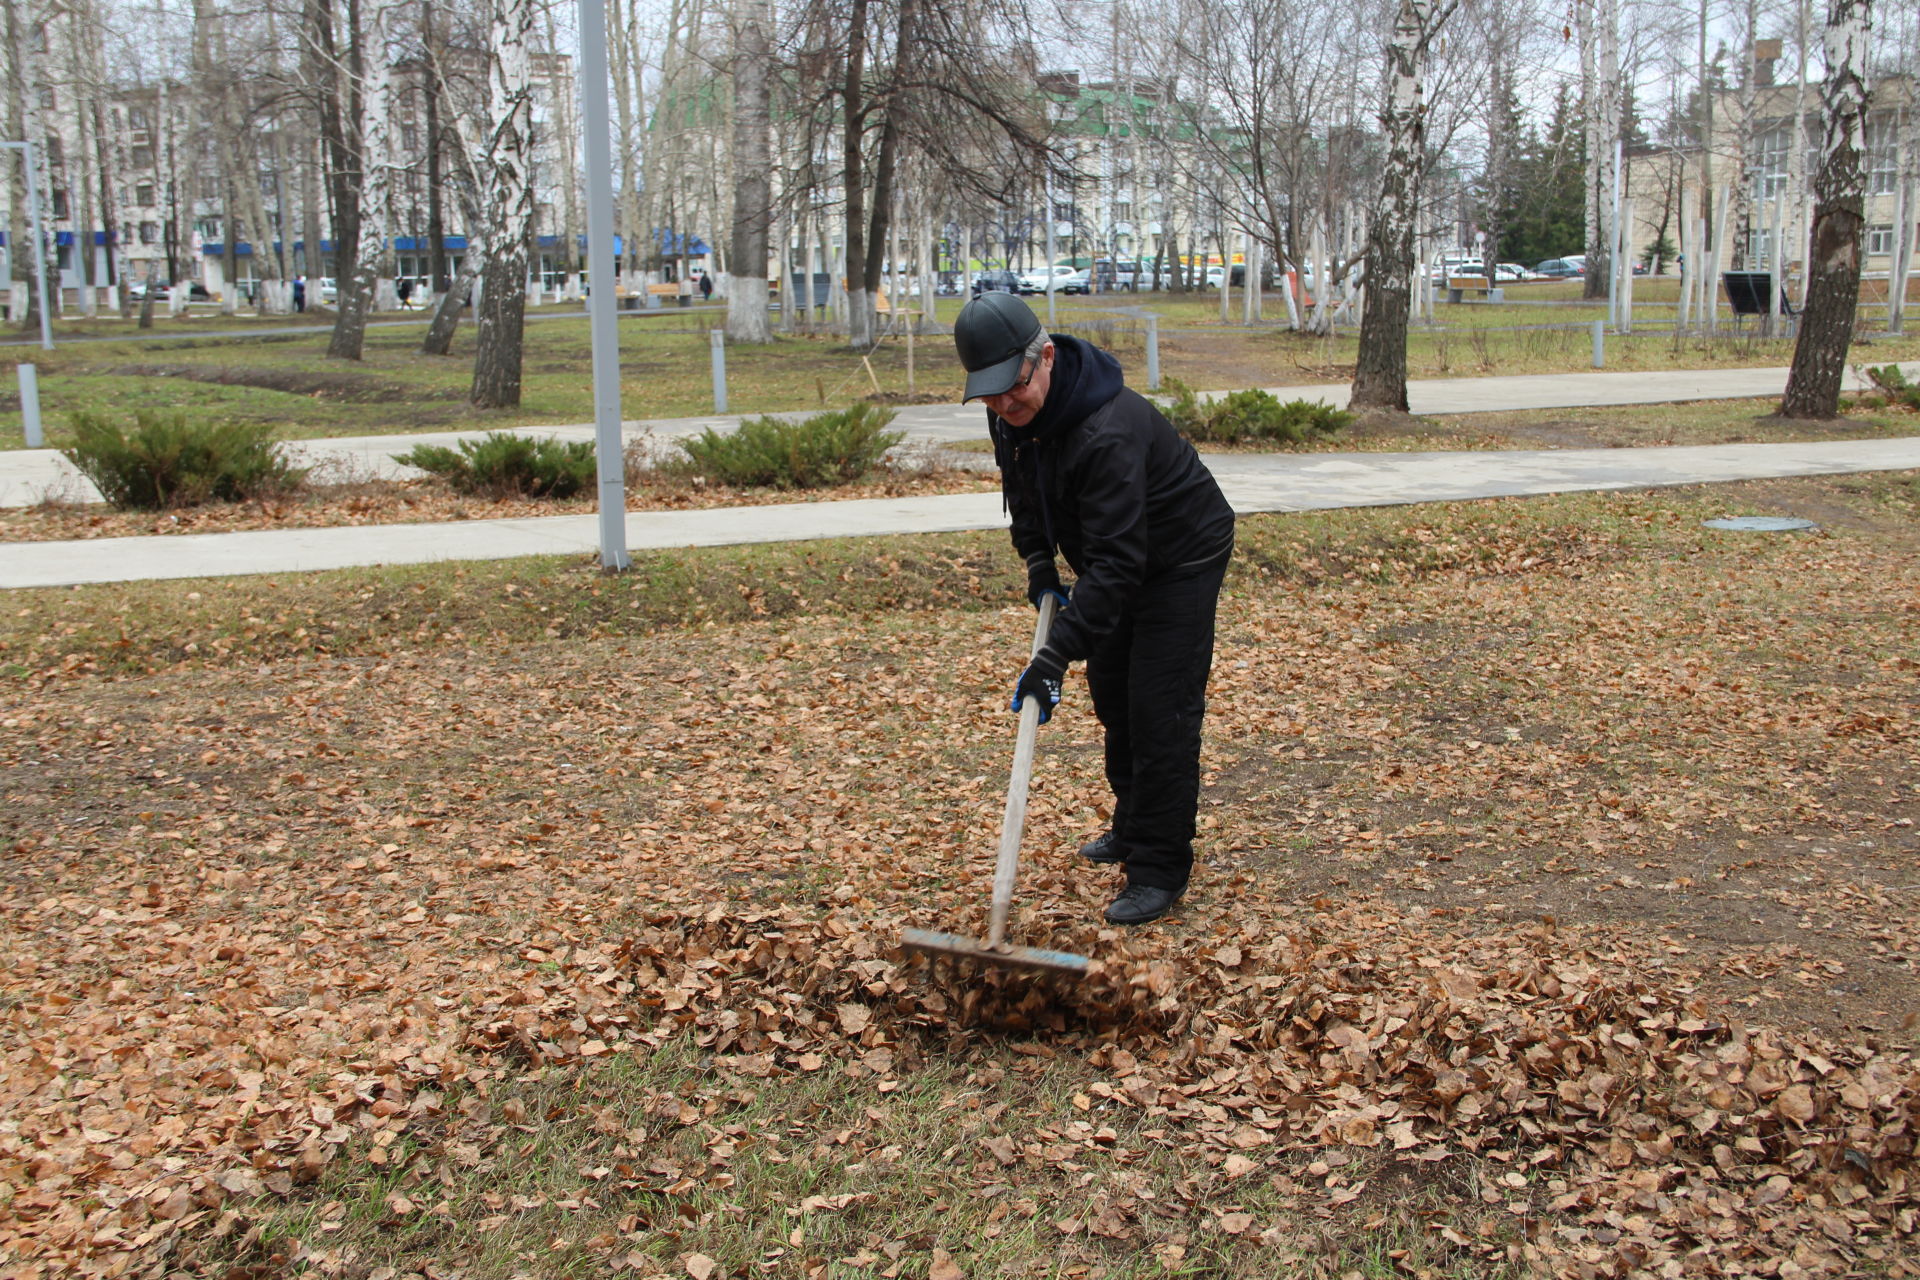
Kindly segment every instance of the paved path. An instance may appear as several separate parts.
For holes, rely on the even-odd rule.
[[[1920,468],[1920,438],[1893,440],[1627,449],[1417,453],[1217,455],[1207,457],[1231,502],[1242,514],[1712,482],[1749,478]],[[6,544],[0,550],[0,589],[553,554],[585,554],[598,550],[598,516],[579,516]],[[1000,527],[1005,522],[996,493],[915,498],[801,503],[704,511],[627,513],[628,542],[631,550]],[[1784,388],[1785,368],[1440,380],[1412,383],[1409,396],[1416,412],[1441,413],[1774,396]],[[31,503],[51,490],[84,500],[92,492],[56,451],[0,450],[0,505]],[[423,441],[446,443],[483,432],[302,441],[302,458],[358,475],[395,474],[391,455]],[[908,408],[896,420],[914,440],[931,444],[983,437],[982,410],[943,404]],[[628,423],[628,435],[670,439],[713,427],[729,430],[740,419],[715,417]],[[1277,395],[1345,403],[1345,385],[1272,388]],[[530,429],[530,433],[590,440],[591,425]]]
[[[1387,454],[1212,455],[1207,458],[1236,510],[1242,514],[1668,485],[1765,477],[1920,468],[1920,438],[1890,440],[1665,448]],[[492,559],[539,554],[592,554],[599,548],[597,515],[9,544],[0,555],[0,588],[299,571],[382,564]],[[628,512],[627,541],[632,550],[993,528],[1005,525],[997,492],[916,498],[818,502],[679,512]]]
[[[1414,381],[1409,386],[1410,405],[1416,414],[1444,414],[1778,396],[1784,390],[1787,368],[1619,373],[1591,373]],[[389,478],[421,474],[394,462],[392,457],[424,442],[452,447],[463,439],[479,439],[487,430],[317,439],[290,443],[289,452],[303,465],[314,465],[329,480]],[[0,507],[30,505],[49,496],[80,502],[98,501],[97,491],[55,450],[0,450]],[[907,406],[899,411],[894,426],[907,432],[910,441],[934,445],[985,438],[984,411],[976,406],[944,405]],[[742,420],[739,416],[712,415],[677,419],[632,420],[623,424],[624,436],[668,442],[707,430],[730,431]],[[1279,398],[1316,400],[1344,408],[1349,390],[1345,383],[1267,388]],[[549,435],[570,440],[593,440],[592,423],[521,429],[527,435]],[[1920,362],[1902,366],[1911,378],[1920,378]],[[807,415],[799,411],[778,416],[798,419]]]

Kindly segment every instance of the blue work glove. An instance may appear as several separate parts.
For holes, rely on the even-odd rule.
[[[1028,566],[1027,598],[1037,610],[1045,596],[1050,594],[1056,597],[1060,607],[1064,608],[1069,602],[1068,592],[1063,585],[1056,567],[1051,558],[1041,559],[1037,557]]]
[[[1042,670],[1030,664],[1019,676],[1010,706],[1015,713],[1021,712],[1024,700],[1030,696],[1038,700],[1039,724],[1047,724],[1061,699],[1062,683],[1060,674]]]

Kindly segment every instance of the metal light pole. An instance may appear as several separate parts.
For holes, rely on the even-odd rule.
[[[33,144],[29,141],[0,141],[0,147],[20,150],[24,157],[28,202],[32,222],[35,254],[35,271],[42,347],[46,350],[55,349],[50,332],[49,304],[46,283],[45,238],[37,192],[37,180]]]
[[[608,100],[610,92],[604,0],[579,0],[580,80],[586,171],[589,281],[599,280],[601,289],[588,297],[598,476],[600,549],[602,569],[621,571],[630,567],[626,536],[618,337],[614,282],[612,165]]]

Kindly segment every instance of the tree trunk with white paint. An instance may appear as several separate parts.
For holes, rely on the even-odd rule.
[[[1828,419],[1837,416],[1843,374],[1854,327],[1860,280],[1865,178],[1862,162],[1868,91],[1863,79],[1872,0],[1831,0],[1825,36],[1828,73],[1823,88],[1824,131],[1804,312],[1780,412],[1782,417]]]
[[[1407,342],[1415,234],[1425,150],[1425,106],[1423,84],[1432,42],[1456,6],[1456,0],[1441,5],[1432,0],[1400,0],[1388,49],[1388,84],[1380,119],[1387,148],[1380,198],[1374,210],[1367,240],[1366,297],[1350,405],[1357,407],[1407,411]]]
[[[769,94],[772,71],[770,51],[771,6],[768,0],[742,0],[733,68],[734,95],[733,150],[737,179],[734,192],[726,329],[729,342],[764,344],[772,341],[768,280],[769,230],[773,217],[771,189],[771,124]]]
[[[494,0],[491,18],[493,54],[488,81],[487,214],[494,227],[477,307],[477,345],[470,399],[476,406],[486,408],[512,407],[520,404],[527,279],[534,213],[532,162],[532,85],[529,44],[534,12],[530,0]]]
[[[393,98],[392,74],[384,53],[393,18],[391,9],[384,5],[372,11],[368,36],[373,54],[368,63],[364,86],[360,139],[361,178],[358,209],[359,238],[350,271],[343,270],[338,285],[342,330],[351,349],[335,353],[354,361],[362,358],[365,327],[379,291],[381,263],[386,251],[388,209],[392,170],[390,117]]]

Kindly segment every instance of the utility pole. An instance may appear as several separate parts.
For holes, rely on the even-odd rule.
[[[589,282],[599,281],[599,292],[588,295],[599,487],[601,562],[604,571],[626,570],[631,566],[626,540],[623,449],[621,435],[619,356],[613,257],[613,206],[609,76],[604,0],[579,0],[581,71],[579,86],[584,118]]]

